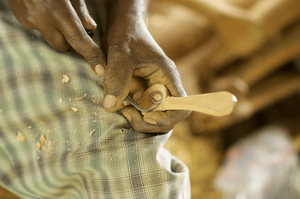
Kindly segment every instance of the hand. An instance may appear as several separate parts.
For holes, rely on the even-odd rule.
[[[122,107],[122,103],[130,91],[132,81],[132,77],[139,77],[144,79],[149,87],[154,84],[162,84],[166,86],[171,96],[187,96],[182,86],[179,74],[173,61],[168,58],[154,40],[148,31],[146,26],[143,20],[137,20],[133,19],[129,16],[128,18],[124,17],[115,20],[113,24],[108,28],[104,35],[103,41],[105,49],[104,50],[107,54],[107,64],[104,79],[104,86],[105,92],[103,105],[106,110],[112,112]],[[133,128],[138,131],[144,132],[163,133],[169,132],[173,128],[175,124],[189,116],[190,111],[175,111],[153,112],[142,115],[139,111],[132,107],[125,106],[122,111],[124,115],[128,120]]]
[[[105,57],[103,53],[100,49],[87,34],[85,30],[92,30],[96,28],[96,24],[89,14],[85,4],[84,0],[42,0],[38,1],[32,0],[7,0],[16,17],[25,28],[30,29],[37,29],[43,36],[50,46],[59,51],[66,51],[71,46],[86,59],[94,70],[96,65],[105,65]]]

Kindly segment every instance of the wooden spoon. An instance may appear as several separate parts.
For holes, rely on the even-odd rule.
[[[131,101],[132,105],[134,105],[139,111],[149,112],[148,110],[154,111],[177,110],[187,110],[196,111],[210,115],[219,117],[229,115],[232,111],[237,101],[236,97],[232,94],[228,92],[224,91],[220,92],[203,94],[195,95],[184,97],[170,97],[168,91],[164,85],[160,84],[156,84],[149,87],[143,94],[139,101],[135,102]]]

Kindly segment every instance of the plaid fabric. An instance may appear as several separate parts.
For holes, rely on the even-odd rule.
[[[22,198],[68,198],[72,199],[93,198],[131,198],[185,198],[190,198],[190,186],[188,169],[182,162],[170,154],[163,146],[171,133],[162,135],[143,134],[132,129],[120,112],[114,113],[108,113],[101,107],[103,92],[103,87],[98,82],[102,80],[95,75],[86,62],[74,52],[60,53],[52,49],[37,31],[27,30],[15,19],[6,2],[2,0],[0,4],[0,146],[0,184]],[[61,80],[64,74],[70,77],[70,81],[63,84]],[[17,141],[18,132],[25,137],[26,141]],[[85,96],[83,100],[75,99]],[[89,135],[95,129],[94,134]]]

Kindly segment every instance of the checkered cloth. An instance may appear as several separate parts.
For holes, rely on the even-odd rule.
[[[53,50],[44,40],[39,32],[25,29],[15,18],[8,6],[6,1],[1,0],[0,5],[0,149],[0,185],[22,198],[81,199],[120,198],[124,199],[141,198],[157,199],[162,198],[190,198],[190,188],[188,168],[179,160],[170,154],[163,146],[171,133],[161,135],[145,134],[133,130],[120,112],[114,113],[108,113],[102,107],[103,87],[99,83],[102,79],[97,77],[85,61],[73,51],[62,53]],[[71,81],[62,84],[63,75],[67,75]]]

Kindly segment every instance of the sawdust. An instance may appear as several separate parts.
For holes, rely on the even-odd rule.
[[[36,145],[37,146],[37,150],[43,149],[47,148],[44,146],[45,142],[47,142],[45,135],[46,134],[42,134],[40,139],[38,141]]]
[[[62,80],[61,78],[62,84],[68,83],[70,80],[70,79],[67,75],[63,75],[63,76]]]
[[[91,136],[95,133],[96,129],[95,129],[91,131],[89,135],[90,136]]]
[[[99,102],[95,100],[91,100],[96,104],[99,104]]]
[[[79,109],[75,107],[71,107],[71,109],[75,112],[79,111],[77,110]]]
[[[26,137],[21,134],[23,133],[19,132],[18,131],[17,140],[17,141],[22,142],[24,142],[26,139]]]
[[[53,147],[50,147],[47,152],[47,153],[45,154],[50,155],[53,149]]]
[[[82,96],[84,97],[74,98],[79,101],[79,100],[83,100],[87,95],[86,93]]]

